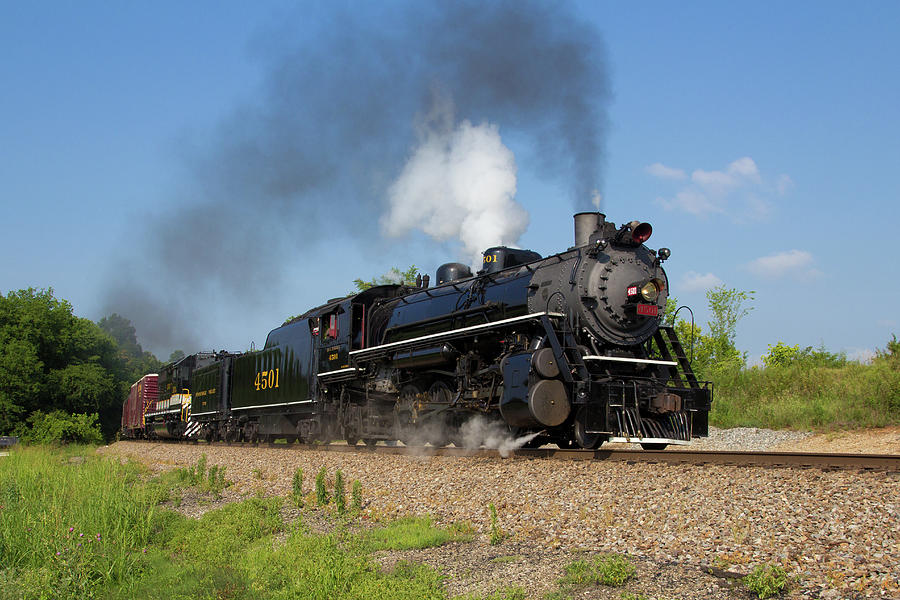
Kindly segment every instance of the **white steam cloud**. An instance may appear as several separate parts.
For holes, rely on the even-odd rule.
[[[465,260],[480,268],[482,250],[494,245],[515,245],[528,226],[530,216],[516,200],[516,165],[513,153],[502,143],[498,127],[489,123],[474,125],[467,120],[454,124],[452,105],[438,101],[431,113],[418,128],[418,143],[400,175],[388,190],[389,210],[381,219],[382,228],[388,236],[401,236],[417,228],[438,241],[459,240]]]
[[[508,457],[510,453],[522,447],[540,434],[540,432],[533,433],[518,437],[512,435],[504,423],[479,416],[475,416],[464,423],[460,429],[463,445],[466,449],[475,450],[482,448],[498,450],[502,457]]]
[[[457,431],[438,421],[417,425],[405,444],[409,455],[421,457],[429,457],[435,454],[439,446],[451,440],[456,445],[474,453],[484,449],[498,451],[502,458],[507,458],[516,450],[521,448],[543,432],[536,432],[516,437],[504,422],[477,415],[464,422]],[[441,440],[436,447],[435,440]]]

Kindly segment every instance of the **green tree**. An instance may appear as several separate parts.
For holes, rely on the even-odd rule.
[[[687,357],[692,358],[692,368],[699,379],[710,379],[716,369],[744,366],[746,359],[745,355],[738,351],[735,345],[736,327],[740,320],[753,309],[744,305],[753,300],[755,292],[745,292],[721,286],[707,291],[708,307],[712,316],[707,325],[709,333],[705,333],[700,324],[694,324],[693,329],[690,322],[682,317],[683,311],[676,322],[677,299],[673,297],[668,298],[662,319],[663,325],[673,325]]]
[[[123,363],[124,371],[120,376],[127,381],[134,382],[145,374],[158,371],[162,364],[152,353],[143,350],[137,339],[136,330],[130,320],[116,313],[113,313],[96,322],[100,329],[107,333],[117,342],[118,354]]]
[[[722,285],[708,290],[706,295],[711,316],[708,326],[711,358],[717,368],[743,367],[746,361],[746,355],[738,350],[735,344],[737,324],[754,309],[746,305],[753,301],[755,292],[748,292],[726,287]]]
[[[101,425],[105,434],[109,437],[120,425],[121,405],[129,384],[126,378],[128,373],[115,340],[90,320],[74,316],[70,302],[53,297],[53,289],[41,290],[30,288],[0,295],[0,435],[23,429],[27,418],[38,410],[47,413],[58,410],[71,414],[99,413]]]
[[[714,346],[708,336],[704,334],[701,326],[695,323],[692,330],[691,323],[683,319],[679,319],[675,326],[676,332],[686,355],[691,361],[692,368],[699,379],[709,379],[711,368],[713,364],[712,350]]]
[[[174,362],[179,360],[185,357],[184,351],[179,349],[172,352],[169,357],[168,362]]]
[[[675,322],[675,313],[678,307],[678,302],[677,298],[673,296],[668,296],[661,320],[663,326],[673,326]]]
[[[416,277],[419,273],[419,269],[415,265],[411,265],[407,270],[402,271],[398,268],[394,267],[387,273],[369,281],[365,281],[361,279],[355,279],[354,284],[358,291],[363,291],[372,287],[380,285],[398,284],[409,285],[414,285],[416,281]]]

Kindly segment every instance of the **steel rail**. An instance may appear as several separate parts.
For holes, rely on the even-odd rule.
[[[886,471],[900,474],[900,455],[876,454],[745,451],[720,451],[673,449],[661,450],[599,449],[595,450],[546,448],[512,450],[502,455],[498,450],[488,449],[477,450],[453,447],[438,448],[427,446],[378,445],[373,447],[362,445],[351,446],[339,443],[325,444],[298,444],[227,442],[215,442],[211,445],[263,447],[288,450],[307,450],[344,453],[348,452],[395,455],[467,457],[519,459],[588,460],[635,463],[652,463],[807,468]],[[151,440],[151,441],[176,443],[177,440]]]

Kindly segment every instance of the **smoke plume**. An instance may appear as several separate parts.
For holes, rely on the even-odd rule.
[[[516,168],[514,155],[501,141],[497,127],[486,123],[476,126],[465,120],[458,124],[454,122],[451,102],[436,100],[433,110],[418,128],[418,145],[396,181],[388,188],[389,210],[382,218],[383,229],[388,235],[398,236],[417,228],[438,241],[459,239],[466,259],[480,268],[480,253],[489,246],[515,244],[528,226],[528,214],[514,199],[516,191]]]
[[[325,238],[332,258],[355,255],[376,236],[421,229],[438,239],[458,239],[468,259],[488,245],[514,242],[527,225],[527,215],[515,202],[517,163],[569,186],[575,210],[591,210],[592,191],[602,189],[602,158],[609,94],[601,35],[557,3],[521,0],[486,3],[464,2],[414,3],[402,7],[360,4],[312,19],[305,13],[283,21],[258,49],[265,75],[254,101],[235,108],[205,139],[194,139],[179,159],[188,172],[168,200],[140,220],[110,278],[107,308],[132,319],[145,346],[155,349],[191,348],[225,319],[260,313],[271,299],[295,290],[285,278]],[[500,138],[500,131],[532,149],[515,158]],[[371,225],[383,217],[382,230]]]

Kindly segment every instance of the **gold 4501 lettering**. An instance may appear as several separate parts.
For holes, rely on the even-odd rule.
[[[279,386],[279,369],[276,368],[272,370],[257,372],[254,384],[257,391],[278,388]]]

